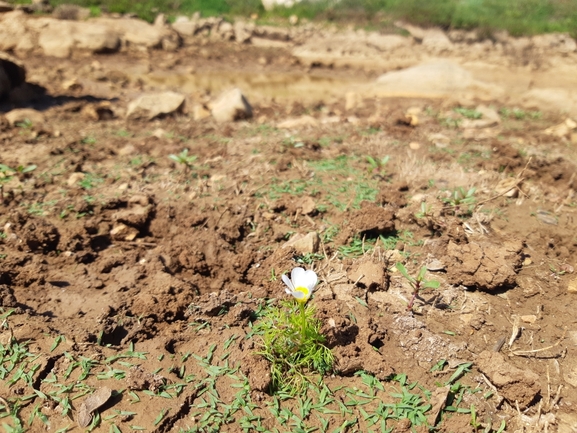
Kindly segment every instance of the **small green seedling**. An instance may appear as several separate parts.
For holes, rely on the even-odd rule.
[[[375,158],[369,155],[366,158],[370,166],[369,173],[371,173],[376,170],[378,172],[380,172],[389,161],[390,160],[390,156],[386,156],[382,158]]]
[[[473,187],[468,190],[462,187],[458,187],[454,189],[449,197],[442,198],[442,201],[446,203],[453,211],[453,215],[460,216],[466,216],[471,214],[475,205],[476,201],[475,194],[476,190],[477,189]]]
[[[412,311],[413,306],[414,302],[418,295],[420,290],[427,288],[431,288],[435,289],[440,286],[440,282],[436,280],[425,280],[425,275],[427,270],[425,266],[420,269],[419,273],[416,278],[410,275],[405,267],[401,262],[396,262],[396,267],[400,272],[407,280],[411,286],[413,290],[412,296],[407,306],[407,311]]]
[[[415,214],[417,218],[421,219],[432,216],[432,207],[425,202],[423,201],[420,206],[420,211]]]
[[[185,168],[185,172],[189,172],[192,169],[193,165],[197,158],[195,155],[188,155],[188,149],[183,149],[178,155],[172,154],[169,155],[169,159],[179,164],[182,164]]]

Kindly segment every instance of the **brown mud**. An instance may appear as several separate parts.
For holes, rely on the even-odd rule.
[[[576,232],[576,143],[568,136],[546,135],[543,131],[566,120],[563,114],[542,110],[539,115],[511,116],[506,100],[484,101],[500,113],[499,123],[489,128],[465,129],[466,118],[452,110],[464,104],[444,99],[359,97],[351,104],[346,83],[371,82],[376,74],[352,68],[312,68],[300,64],[289,51],[216,42],[190,52],[100,55],[69,59],[31,58],[23,60],[29,75],[47,90],[30,104],[42,113],[45,121],[0,126],[0,162],[10,167],[37,165],[35,170],[17,173],[2,185],[0,256],[0,298],[5,319],[1,336],[4,347],[16,342],[31,356],[22,366],[29,378],[15,376],[5,355],[1,399],[29,431],[81,430],[98,411],[101,421],[92,431],[137,430],[168,432],[197,428],[210,409],[224,414],[241,392],[245,407],[233,412],[219,431],[301,431],[290,417],[284,426],[274,414],[267,363],[255,355],[260,340],[250,332],[266,301],[285,297],[280,275],[298,265],[314,269],[321,278],[313,300],[329,345],[338,359],[338,369],[324,381],[329,388],[367,389],[365,379],[374,376],[387,392],[378,391],[380,401],[390,401],[391,377],[403,374],[437,396],[445,408],[444,385],[461,365],[472,363],[460,381],[469,388],[460,407],[475,407],[478,421],[496,431],[505,419],[508,431],[570,431],[577,405]],[[194,121],[191,107],[230,85],[239,85],[253,106],[254,117],[248,121],[220,124],[209,118]],[[152,120],[127,120],[122,116],[128,102],[144,90],[173,89],[188,95],[184,112]],[[304,425],[324,431],[373,431],[357,406],[342,414],[336,405],[326,430],[317,416],[304,417]],[[441,281],[440,289],[422,291],[412,312],[406,311],[411,289],[394,266],[400,260],[413,275],[428,265],[427,278]],[[429,422],[440,431],[474,431],[470,413],[446,412]],[[293,234],[317,233],[320,244],[308,254],[285,244]],[[88,394],[108,387],[113,396],[92,411],[80,406]],[[450,196],[456,187],[476,188],[474,205],[451,203]],[[186,148],[197,157],[190,170],[168,158]],[[308,115],[316,121],[306,126],[281,129],[278,123]],[[410,431],[410,421],[390,420],[387,425],[398,431]],[[95,115],[102,101],[109,101],[107,116]],[[447,366],[440,372],[432,368],[444,359]],[[297,399],[285,403],[297,414]],[[387,162],[371,165],[368,157]],[[214,394],[224,404],[211,403]],[[345,404],[347,396],[334,393]]]

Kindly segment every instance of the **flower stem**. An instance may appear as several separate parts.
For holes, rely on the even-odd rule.
[[[299,307],[301,315],[301,342],[303,342],[305,337],[306,323],[305,311],[305,307],[304,303],[300,302],[298,302]]]

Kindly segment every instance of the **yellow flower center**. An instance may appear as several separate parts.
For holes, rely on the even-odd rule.
[[[299,302],[303,303],[307,301],[310,295],[310,292],[308,288],[301,286],[295,288],[295,292],[299,292],[303,293],[304,296],[301,298],[296,298],[298,302]]]

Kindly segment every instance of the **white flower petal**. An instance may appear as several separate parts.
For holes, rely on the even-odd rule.
[[[304,286],[305,275],[306,273],[305,269],[304,269],[300,267],[295,267],[291,272],[291,279],[293,284],[295,288],[300,286]]]
[[[289,292],[287,289],[287,293],[291,294],[294,290],[295,288],[292,282],[286,274],[283,274],[282,277],[282,281],[287,285],[290,290]]]
[[[309,270],[307,271],[306,271],[303,277],[302,285],[307,288],[308,288],[311,293],[312,293],[317,283],[318,279],[317,275],[314,271],[310,270]]]

